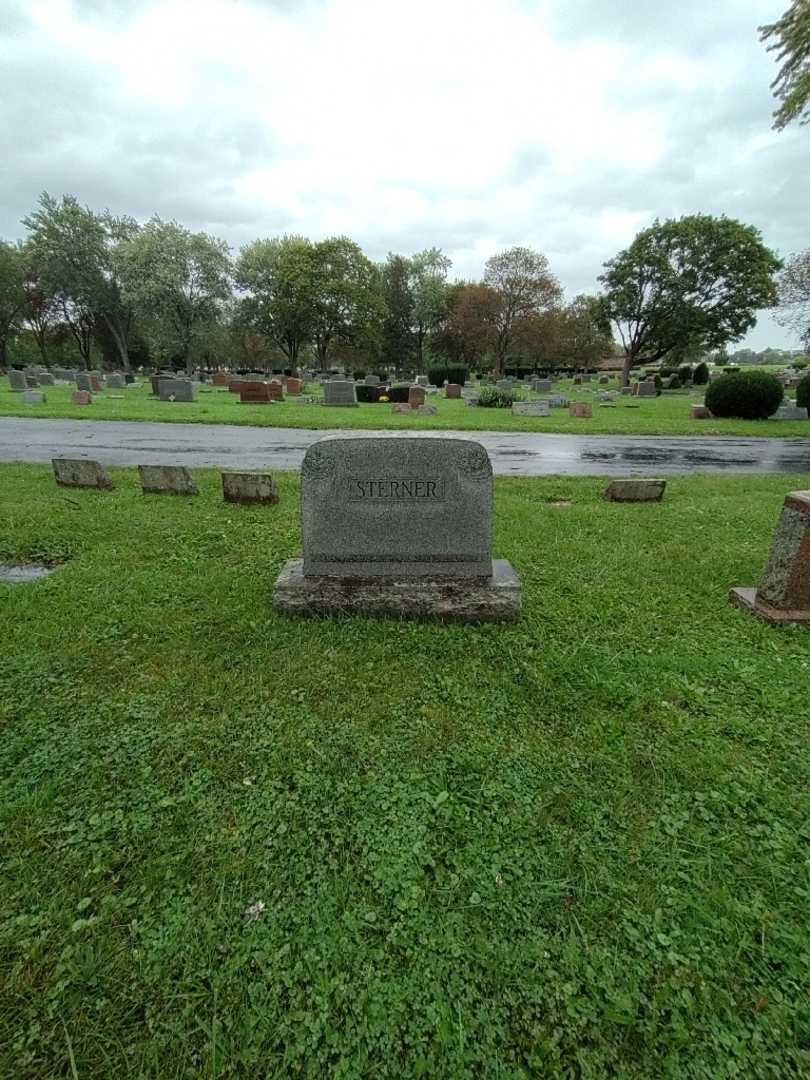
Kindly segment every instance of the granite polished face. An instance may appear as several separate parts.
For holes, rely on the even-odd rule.
[[[324,439],[310,447],[303,461],[301,495],[304,575],[360,579],[382,577],[489,578],[492,572],[491,530],[493,487],[491,463],[484,447],[470,440],[417,438],[363,438]]]

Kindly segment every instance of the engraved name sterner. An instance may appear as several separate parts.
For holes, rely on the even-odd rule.
[[[398,479],[388,478],[349,478],[347,482],[348,486],[348,497],[350,501],[369,500],[424,501],[435,501],[444,499],[444,480],[438,477],[430,478],[407,477]]]

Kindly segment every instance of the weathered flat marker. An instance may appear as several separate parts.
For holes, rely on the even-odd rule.
[[[757,588],[734,588],[730,594],[731,601],[767,621],[773,623],[798,623],[810,625],[810,491],[796,491],[788,494],[777,526],[768,561]]]

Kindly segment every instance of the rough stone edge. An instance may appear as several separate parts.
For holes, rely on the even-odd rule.
[[[757,617],[771,624],[778,625],[791,624],[810,625],[810,611],[792,610],[779,610],[758,599],[756,588],[739,588],[731,589],[729,599],[731,603],[753,614]]]
[[[185,496],[195,496],[199,495],[199,488],[193,476],[185,466],[175,466],[149,465],[144,467],[151,468],[174,468],[183,469],[186,475],[185,478],[188,482],[189,486],[187,490],[175,490],[165,487],[156,487],[148,486],[144,483],[143,474],[140,470],[145,466],[137,465],[142,494],[149,494]]]
[[[612,478],[601,494],[606,501],[622,503],[639,503],[662,502],[666,491],[667,480],[663,478]],[[642,483],[642,490],[652,490],[652,485],[662,485],[658,494],[652,497],[638,498],[617,498],[613,490],[615,484],[623,484],[625,483]]]
[[[521,609],[521,587],[519,578],[508,560],[492,560],[492,576],[488,579],[359,579],[346,582],[320,577],[306,579],[303,575],[303,559],[290,559],[280,573],[273,590],[273,608],[283,614],[304,617],[329,617],[339,615],[363,615],[371,617],[466,623],[511,622],[519,618]]]

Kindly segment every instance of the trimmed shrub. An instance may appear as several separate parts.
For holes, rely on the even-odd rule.
[[[392,386],[385,391],[390,403],[408,403],[410,384],[397,384]]]
[[[709,385],[706,392],[705,404],[715,417],[747,419],[766,419],[776,411],[784,398],[784,389],[778,379],[773,375],[758,371],[748,371],[725,375]]]
[[[709,370],[708,365],[704,362],[700,362],[695,368],[692,375],[692,380],[695,385],[706,385],[709,381]]]
[[[355,381],[359,381],[365,378],[367,373],[364,369],[353,370],[353,377]]]
[[[674,374],[667,380],[666,389],[671,390],[677,390],[682,388],[683,384],[678,374]]]
[[[499,389],[495,386],[484,386],[480,392],[478,404],[482,407],[499,408],[510,408],[514,402],[522,400],[522,396],[519,392],[512,390]]]
[[[797,406],[810,409],[810,374],[803,378],[797,386],[796,395]]]
[[[463,365],[444,365],[432,367],[428,370],[428,378],[430,383],[435,386],[441,387],[445,380],[449,383],[454,383],[464,386],[468,377],[468,368]]]
[[[661,396],[663,388],[663,382],[660,374],[656,373],[654,376],[654,383],[656,388],[657,396]]]
[[[806,369],[808,366],[808,360],[803,358],[798,358],[794,360],[792,365],[794,369],[800,371]]]
[[[683,364],[678,371],[678,375],[682,382],[682,383],[686,383],[692,380],[693,374],[693,370],[692,366],[688,364]]]

